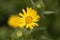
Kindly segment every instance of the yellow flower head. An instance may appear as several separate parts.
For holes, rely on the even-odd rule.
[[[26,26],[26,28],[34,29],[32,28],[39,25],[36,23],[38,22],[40,17],[37,13],[37,11],[31,8],[28,8],[28,6],[26,12],[25,9],[22,9],[22,11],[23,13],[20,12],[19,14],[20,18],[20,21],[23,22],[19,24],[22,24],[18,26],[20,27]]]
[[[8,25],[9,25],[15,28],[18,27],[19,22],[17,22],[21,20],[20,19],[18,15],[13,15],[9,17],[8,21]]]
[[[16,28],[20,26],[21,25],[20,22],[21,24],[20,17],[17,15],[13,15],[11,16],[10,16],[7,23],[8,23],[8,25],[14,28]]]
[[[18,15],[13,15],[9,17],[8,21],[8,25],[9,25],[15,28],[19,27],[22,28],[25,26],[27,28],[33,29],[33,27],[38,26],[38,23],[36,22],[38,22],[40,17],[37,13],[37,11],[31,8],[28,8],[28,6],[26,12],[23,8],[22,11],[23,13],[20,12]]]

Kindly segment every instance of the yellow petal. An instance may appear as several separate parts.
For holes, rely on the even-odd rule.
[[[32,8],[28,8],[27,6],[27,13],[30,14],[32,10]]]
[[[33,18],[33,22],[38,22],[40,20],[34,20]]]
[[[26,12],[25,9],[22,9],[22,11],[24,14],[25,16]]]
[[[18,25],[20,26],[18,27],[22,28],[27,24],[23,23]]]
[[[32,26],[29,27],[32,31],[33,27]]]
[[[35,24],[36,26],[40,26],[36,23]]]
[[[23,17],[24,15],[22,13],[18,13],[20,14],[18,15]]]
[[[40,16],[38,15],[34,17],[34,20],[36,20],[40,18]]]
[[[37,15],[37,11],[33,10],[32,9],[31,15],[32,13],[32,18],[35,18]]]
[[[35,26],[39,26],[38,23],[32,23],[33,28]]]
[[[26,25],[26,29],[27,28],[30,26]]]
[[[29,9],[27,6],[27,11],[28,13]]]

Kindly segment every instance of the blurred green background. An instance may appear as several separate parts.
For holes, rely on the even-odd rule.
[[[60,40],[60,0],[0,0],[0,40]],[[36,28],[33,30],[31,31],[30,30],[27,31],[26,29],[24,29],[22,30],[25,34],[22,37],[17,37],[15,33],[16,33],[16,31],[19,31],[19,30],[10,27],[10,26],[8,26],[7,21],[10,15],[11,16],[11,15],[17,15],[24,8],[26,9],[26,7],[31,7],[35,9],[38,11],[38,14],[41,16],[41,18],[40,21],[38,22],[39,23],[39,27]],[[22,31],[20,30],[20,31]],[[26,33],[26,32],[28,32]],[[11,36],[11,35],[13,35]],[[30,33],[30,34],[29,33]],[[26,36],[27,35],[27,36]]]

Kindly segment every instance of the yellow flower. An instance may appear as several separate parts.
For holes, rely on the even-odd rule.
[[[37,13],[37,11],[31,8],[28,8],[28,6],[26,12],[25,9],[22,9],[22,11],[23,13],[20,12],[19,14],[20,18],[20,20],[22,23],[23,24],[19,23],[22,24],[18,26],[20,27],[26,26],[26,28],[34,29],[32,28],[39,25],[38,24],[37,22],[38,22],[40,17]]]
[[[21,25],[20,22],[21,24],[20,17],[17,15],[13,15],[11,16],[10,16],[7,23],[8,23],[8,25],[14,28],[16,28],[20,26]]]

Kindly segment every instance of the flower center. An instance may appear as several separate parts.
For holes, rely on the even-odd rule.
[[[25,22],[26,20],[26,24],[28,24],[32,22],[32,19],[29,15],[27,18],[26,16]]]

